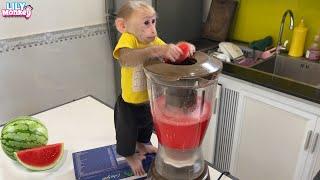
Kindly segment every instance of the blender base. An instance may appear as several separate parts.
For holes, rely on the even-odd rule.
[[[153,162],[149,170],[147,177],[148,180],[169,180],[165,178],[160,175],[156,170],[154,162]],[[205,163],[203,172],[202,173],[198,178],[194,179],[191,180],[210,180],[210,177],[208,168],[208,164],[206,163]]]

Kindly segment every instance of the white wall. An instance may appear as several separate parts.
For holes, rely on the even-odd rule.
[[[32,15],[30,19],[27,20],[23,18],[5,18],[0,15],[0,39],[10,38],[35,34],[72,28],[98,24],[105,23],[105,0],[27,0],[21,2],[25,2],[33,7]],[[5,6],[6,0],[0,0],[0,9],[3,9]]]
[[[14,50],[8,52],[0,53],[0,125],[6,121],[17,116],[34,114],[88,95],[92,95],[113,107],[115,100],[114,71],[107,33],[81,38],[46,44]]]
[[[33,7],[32,15],[30,19],[18,18],[5,18],[0,15],[0,125],[10,119],[17,116],[34,114],[39,112],[88,95],[92,95],[113,107],[116,98],[115,91],[114,63],[112,56],[108,33],[104,30],[99,33],[94,33],[90,35],[86,34],[77,37],[61,39],[61,41],[52,41],[47,44],[36,43],[32,45],[11,48],[3,51],[1,39],[15,38],[13,39],[3,41],[6,48],[6,43],[10,45],[17,43],[24,42],[25,38],[16,38],[15,37],[27,36],[28,42],[37,41],[43,37],[42,33],[57,31],[52,34],[61,35],[67,30],[66,34],[78,30],[73,28],[90,26],[89,30],[105,28],[105,0],[26,0],[25,2]],[[0,0],[0,9],[4,9],[6,0]],[[10,2],[24,2],[24,0],[8,0]],[[91,26],[91,25],[102,24],[99,26]],[[39,34],[34,36],[27,35]]]

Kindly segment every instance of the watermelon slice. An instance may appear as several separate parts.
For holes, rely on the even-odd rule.
[[[54,167],[59,161],[63,155],[63,143],[56,143],[58,144],[53,144],[39,147],[30,149],[28,149],[16,152],[14,154],[19,163],[28,169],[37,171],[46,170]]]

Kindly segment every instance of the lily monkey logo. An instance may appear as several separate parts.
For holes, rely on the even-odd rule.
[[[24,17],[25,19],[29,19],[31,17],[33,8],[31,5],[27,5],[27,3],[25,2],[6,2],[6,4],[5,9],[2,9],[1,12],[3,17]]]

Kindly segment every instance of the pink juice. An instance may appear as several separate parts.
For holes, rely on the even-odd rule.
[[[204,136],[211,116],[211,103],[205,101],[202,109],[202,113],[200,108],[201,104],[201,99],[197,97],[197,103],[196,108],[192,110],[192,112],[187,113],[180,109],[176,107],[166,106],[164,97],[160,97],[153,102],[153,107],[152,112],[154,124],[159,142],[163,145],[171,148],[178,149],[190,149],[198,147],[202,142]]]

